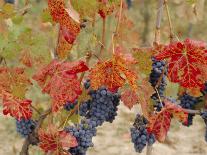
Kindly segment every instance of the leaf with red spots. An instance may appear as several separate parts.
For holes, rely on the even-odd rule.
[[[99,4],[99,10],[98,12],[102,18],[107,18],[105,17],[113,13],[114,10],[119,1],[117,0],[109,0],[111,1],[105,0],[97,0]]]
[[[59,37],[58,41],[59,40],[56,51],[57,51],[57,54],[60,59],[63,59],[67,58],[71,48],[72,48],[73,42],[75,41],[76,37],[70,33],[69,32],[66,28],[65,30],[65,27],[61,27],[60,30],[58,38]]]
[[[71,134],[64,131],[58,131],[58,130],[55,126],[51,125],[49,125],[46,131],[44,129],[40,128],[38,132],[40,142],[39,144],[40,148],[41,148],[46,152],[51,152],[55,155],[70,155],[68,151],[67,150],[72,147],[76,147],[78,145],[75,136],[74,138]]]
[[[27,78],[23,68],[11,68],[3,67],[1,68],[0,69],[0,98],[4,99],[3,100],[3,112],[5,115],[9,114],[17,119],[23,118],[27,119],[31,117],[32,116],[32,112],[30,108],[31,102],[33,101],[25,99],[25,94],[28,88],[31,84],[30,80]]]
[[[129,84],[133,90],[137,90],[137,86],[136,82],[137,78],[136,73],[132,71],[129,67],[131,66],[129,65],[134,63],[134,61],[126,61],[128,60],[126,56],[120,53],[115,53],[112,58],[108,60],[103,62],[99,62],[90,70],[90,74],[89,77],[91,80],[91,84],[92,88],[97,89],[102,86],[106,86],[109,90],[114,91],[115,91],[120,87],[121,87],[128,81]]]
[[[48,5],[50,12],[51,16],[52,16],[54,21],[60,23],[60,25],[65,27],[72,35],[77,36],[77,35],[80,31],[80,23],[79,23],[77,18],[75,16],[74,18],[74,13],[70,11],[74,11],[70,7],[68,11],[65,7],[65,5],[64,0],[48,0]]]
[[[51,96],[52,100],[52,110],[53,112],[57,112],[66,102],[74,102],[78,97],[81,93],[82,91],[80,87],[80,83],[78,79],[76,74],[88,70],[88,68],[85,63],[85,62],[81,61],[75,62],[60,62],[56,60],[55,60],[50,63],[50,64],[43,68],[37,73],[33,76],[33,79],[37,81],[41,88],[44,93],[48,93]]]
[[[22,51],[20,58],[20,62],[26,66],[28,67],[32,67],[33,63],[33,60],[31,55],[30,52],[29,52],[25,50],[26,51]]]
[[[137,97],[138,95],[138,102],[141,106],[141,107],[143,114],[146,118],[149,118],[150,110],[150,105],[151,97],[154,92],[154,90],[150,83],[149,83],[148,79],[139,79],[138,82]]]
[[[31,106],[32,101],[27,99],[21,99],[17,97],[13,96],[13,95],[6,92],[4,93],[3,94],[3,114],[5,115],[10,114],[11,116],[16,118],[17,119],[22,119],[20,118],[28,119],[32,117],[32,111],[30,106]]]
[[[121,96],[121,100],[123,101],[124,105],[128,107],[130,109],[136,104],[138,103],[138,97],[135,91],[133,91],[129,89],[129,90],[124,91]]]
[[[154,57],[159,60],[169,59],[168,66],[168,73],[169,79],[173,82],[179,83],[182,86],[188,88],[202,88],[203,84],[206,80],[207,82],[207,78],[203,72],[203,66],[207,66],[207,54],[206,45],[204,42],[187,39],[183,42],[178,42],[172,43],[167,46],[158,54]]]
[[[50,12],[51,16],[52,16],[54,21],[60,24],[60,29],[58,42],[57,51],[58,56],[62,59],[66,58],[70,49],[71,49],[73,44],[76,39],[77,35],[79,34],[80,30],[79,14],[74,10],[69,0],[69,3],[68,8],[65,8],[65,5],[64,0],[48,0],[48,5]]]
[[[160,112],[157,113],[151,116],[149,120],[148,129],[149,133],[154,133],[156,137],[157,140],[161,142],[164,142],[165,139],[168,131],[170,127],[172,116],[178,119],[179,121],[186,122],[188,115],[181,107],[167,100],[164,101],[165,105]]]

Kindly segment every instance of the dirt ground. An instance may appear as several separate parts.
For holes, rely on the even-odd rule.
[[[136,112],[138,112],[138,107],[134,107],[131,111],[127,109],[122,105],[119,108],[119,113],[115,120],[113,124],[106,123],[101,127],[98,128],[97,136],[93,139],[94,147],[89,149],[86,155],[139,155],[134,150],[133,145],[130,141],[129,131],[129,127],[132,125]],[[166,141],[165,143],[161,144],[157,142],[153,145],[152,155],[207,155],[207,144],[204,140],[205,127],[202,119],[196,116],[194,120],[194,125],[188,128],[183,126],[178,122],[174,120]],[[6,117],[1,114],[0,117],[0,155],[18,155],[19,150],[20,151],[23,139],[18,136],[15,131],[15,120],[9,117]],[[43,155],[36,147],[32,147],[30,155]],[[141,155],[146,154],[146,149],[140,154]]]

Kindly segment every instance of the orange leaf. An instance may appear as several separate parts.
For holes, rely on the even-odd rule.
[[[78,145],[75,136],[74,138],[71,134],[64,131],[58,131],[58,130],[55,126],[51,125],[49,125],[46,131],[44,129],[40,128],[38,132],[39,136],[40,144],[39,143],[40,148],[41,148],[46,152],[51,152],[56,155],[66,155],[67,150],[72,147],[76,147]],[[68,153],[67,153],[68,155],[70,154]]]
[[[33,76],[33,79],[37,81],[41,88],[44,93],[48,93],[51,96],[52,100],[52,110],[53,112],[57,112],[66,102],[72,102],[76,100],[81,93],[82,91],[80,87],[80,83],[78,79],[77,78],[77,73],[86,71],[88,68],[85,63],[85,62],[81,61],[75,62],[60,62],[56,60],[55,60],[50,63],[50,64],[43,68],[37,73]]]
[[[8,92],[16,97],[23,98],[24,98],[26,92],[29,85],[30,86],[32,84],[28,78],[27,78],[25,73],[24,72],[24,68],[20,68],[16,67],[17,68],[0,67],[0,97],[2,97],[3,93],[4,92]]]
[[[163,107],[161,111],[151,116],[149,120],[148,129],[149,133],[151,133],[155,134],[157,140],[161,142],[164,142],[165,139],[168,131],[170,127],[171,121],[171,116],[175,117],[176,118],[181,121],[185,122],[187,120],[188,114],[179,106],[175,104],[170,102],[169,100],[165,100],[164,103],[165,103],[165,107]]]
[[[73,43],[75,39],[75,36],[74,36],[70,34],[69,34],[67,30],[64,30],[64,33],[63,30],[64,28],[61,27],[59,36],[59,40],[57,48],[57,52],[58,56],[60,59],[64,59],[67,58],[68,55],[70,50],[72,47]]]
[[[48,0],[48,5],[51,15],[52,16],[54,21],[60,23],[60,25],[65,27],[72,35],[77,36],[77,35],[80,31],[80,23],[77,22],[77,18],[71,13],[70,12],[71,10],[72,12],[71,8],[69,8],[70,10],[68,11],[65,7],[64,0]]]
[[[137,78],[136,73],[129,69],[130,64],[135,63],[133,62],[129,62],[124,55],[116,53],[115,53],[111,59],[104,62],[100,62],[95,65],[95,67],[90,70],[90,74],[89,76],[91,80],[91,84],[92,88],[97,89],[101,86],[105,86],[111,91],[115,91],[120,87],[122,87],[128,80],[128,82],[134,91],[135,90],[137,89],[137,85],[136,82]],[[124,73],[125,77],[122,76]]]
[[[32,67],[33,63],[33,61],[31,55],[28,51],[23,51],[21,54],[20,58],[20,62],[23,62],[21,63],[28,67]]]
[[[146,117],[144,118],[149,118],[149,111],[150,107],[149,105],[151,104],[149,104],[151,100],[151,97],[154,92],[154,90],[150,83],[149,83],[147,79],[139,79],[138,87],[137,91],[138,101],[141,105],[142,110],[143,114]]]
[[[138,99],[138,97],[135,91],[127,90],[125,91],[124,92],[121,96],[121,100],[123,101],[124,105],[128,107],[130,110],[136,103],[137,105]]]

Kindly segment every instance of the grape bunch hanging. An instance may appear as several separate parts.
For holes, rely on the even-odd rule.
[[[15,118],[16,131],[24,140],[24,145],[22,146],[21,155],[28,155],[29,151],[30,145],[37,145],[42,151],[56,155],[86,155],[89,148],[94,146],[93,139],[97,134],[99,127],[106,123],[112,123],[117,117],[120,103],[130,109],[140,107],[140,111],[135,115],[134,122],[128,128],[128,134],[136,152],[140,153],[146,148],[152,147],[154,143],[164,142],[171,125],[171,120],[176,119],[187,128],[193,125],[193,121],[195,115],[199,115],[204,121],[206,128],[204,136],[207,143],[207,108],[206,104],[207,94],[207,47],[205,42],[187,38],[183,41],[170,40],[170,44],[161,44],[159,40],[156,40],[152,47],[144,48],[130,48],[133,46],[126,46],[124,42],[130,42],[132,36],[135,34],[131,26],[136,23],[128,18],[126,12],[133,9],[133,5],[136,1],[126,0],[82,0],[81,2],[76,0],[71,0],[67,3],[63,0],[48,0],[48,8],[44,10],[44,14],[54,31],[58,29],[57,42],[55,49],[49,49],[49,56],[43,60],[41,55],[37,56],[28,49],[37,41],[32,37],[28,37],[24,40],[30,39],[34,39],[27,42],[31,45],[21,51],[21,55],[17,59],[15,54],[15,61],[0,56],[0,97],[2,101],[3,115],[9,115]],[[90,40],[84,52],[84,58],[73,53],[79,48],[75,47],[83,42],[81,40],[84,33],[89,33],[93,36]],[[39,101],[32,100],[27,93],[34,91],[31,87],[38,87],[47,98],[47,102],[43,104]],[[113,31],[106,31],[106,23],[112,15],[116,24]],[[171,96],[167,90],[170,86],[175,84],[178,86],[177,95]],[[23,35],[14,42],[18,43],[23,40],[21,37],[30,36],[30,30],[25,30],[27,33]],[[102,25],[102,38],[95,29],[96,25]],[[1,17],[4,18],[10,18],[14,21],[13,16],[16,12]],[[6,6],[12,8],[13,2],[6,0]],[[27,14],[27,6],[24,7],[22,15]],[[106,35],[110,35],[110,39],[106,41]],[[16,61],[20,64],[15,67]],[[6,20],[8,25],[10,20]],[[4,11],[7,9],[0,9]]]

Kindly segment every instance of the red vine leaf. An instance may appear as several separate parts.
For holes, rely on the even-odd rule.
[[[161,142],[164,142],[165,139],[168,131],[170,127],[171,121],[172,116],[183,122],[186,122],[188,115],[181,107],[167,100],[164,101],[165,105],[160,112],[159,112],[155,114],[150,117],[148,127],[148,131],[155,134],[157,140]]]
[[[72,147],[76,147],[78,145],[75,136],[74,138],[71,134],[64,131],[58,131],[58,130],[55,126],[51,125],[50,124],[46,131],[44,129],[40,128],[38,132],[40,142],[39,146],[46,152],[51,152],[55,155],[70,155],[67,151],[68,149]]]
[[[4,93],[3,94],[3,114],[5,115],[10,114],[11,116],[16,118],[17,119],[22,119],[20,118],[28,119],[32,117],[32,111],[30,107],[32,102],[31,100],[23,99],[21,99],[12,95],[12,94],[6,92]]]
[[[50,63],[50,64],[43,68],[37,73],[33,76],[33,79],[37,81],[41,88],[44,93],[48,93],[51,96],[52,100],[52,110],[53,112],[57,112],[66,102],[74,102],[78,97],[81,93],[82,91],[80,87],[80,82],[77,77],[77,73],[86,71],[88,68],[85,63],[85,62],[81,61],[75,62],[60,62],[56,60],[55,60]]]
[[[32,116],[32,112],[30,108],[31,102],[33,101],[25,99],[25,94],[27,90],[28,86],[32,85],[31,84],[30,80],[27,78],[23,68],[13,68],[1,67],[0,70],[0,98],[4,99],[3,100],[3,111],[4,115],[10,114],[11,116],[16,118],[17,119],[23,118],[27,119],[31,117]]]
[[[124,105],[128,107],[130,109],[136,104],[138,103],[138,97],[135,91],[133,91],[129,89],[129,90],[124,91],[121,96],[121,100],[123,101]]]
[[[57,51],[57,54],[60,59],[64,59],[67,58],[67,57],[69,53],[71,48],[72,48],[73,42],[75,41],[76,37],[70,33],[69,32],[66,28],[65,30],[65,27],[61,27],[60,29],[59,36],[58,35],[59,39],[56,51]]]
[[[133,90],[137,90],[137,86],[136,82],[137,78],[136,73],[129,69],[130,64],[134,63],[134,61],[131,61],[131,58],[130,59],[130,61],[126,61],[129,60],[125,55],[119,53],[115,53],[112,58],[108,60],[103,62],[99,62],[90,70],[90,74],[89,76],[91,80],[91,85],[94,89],[98,89],[101,86],[106,86],[109,90],[114,91],[115,91],[120,87],[121,87],[128,81]],[[123,76],[124,74],[125,76],[125,77]]]
[[[207,79],[203,73],[203,71],[202,66],[207,64],[207,54],[206,45],[204,42],[187,39],[183,42],[178,42],[172,43],[167,46],[158,54],[154,57],[159,60],[169,59],[168,68],[168,73],[169,79],[173,82],[179,83],[182,86],[188,88],[202,88],[203,84]]]

